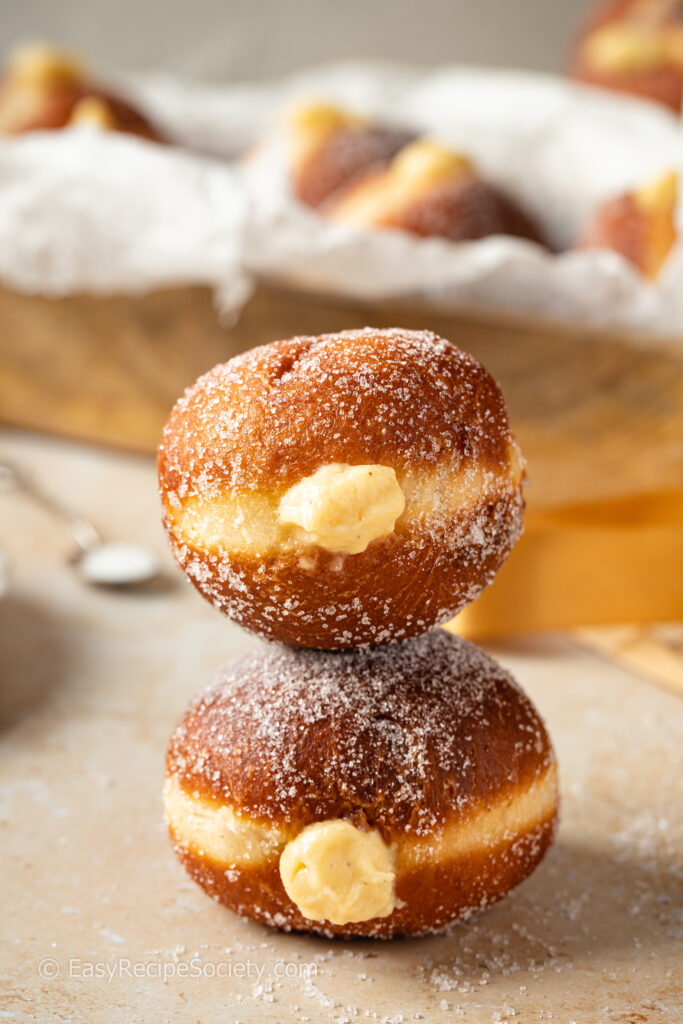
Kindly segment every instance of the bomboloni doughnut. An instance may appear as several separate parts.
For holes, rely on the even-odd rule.
[[[572,59],[572,75],[583,82],[654,100],[678,112],[683,98],[683,5],[680,0],[610,0],[599,7],[596,14],[576,45]]]
[[[260,635],[299,647],[339,649],[387,643],[420,635],[473,600],[494,577],[522,530],[524,466],[509,425],[503,397],[494,380],[474,358],[430,332],[370,329],[279,341],[239,356],[203,375],[176,405],[163,432],[158,461],[164,520],[176,559],[200,592],[235,621]]]
[[[100,129],[126,132],[154,141],[162,141],[158,130],[132,105],[90,81],[81,63],[70,55],[43,44],[34,44],[17,49],[10,57],[6,72],[0,83],[0,134],[13,135],[31,131],[60,129],[75,124],[89,124]]]
[[[607,201],[597,208],[580,241],[579,248],[608,248],[620,253],[645,276],[653,280],[657,278],[677,238],[675,218],[678,184],[678,174],[671,172],[640,188]]]
[[[474,240],[497,234],[515,235],[545,245],[540,229],[514,199],[499,188],[481,178],[469,159],[413,132],[362,117],[336,107],[313,105],[294,110],[288,124],[289,163],[294,193],[301,202],[316,209],[324,217],[364,229],[396,228],[421,236],[441,236],[453,241]]]
[[[469,159],[428,139],[419,139],[405,146],[387,166],[367,174],[326,204],[324,212],[328,218],[366,229],[395,228],[425,237],[439,236],[454,242],[471,241],[494,235],[514,236],[545,244],[540,229],[514,199],[501,189],[482,179]]]
[[[301,651],[267,644],[223,668],[213,686],[191,705],[172,736],[167,755],[165,811],[174,848],[192,877],[213,897],[237,913],[277,927],[330,935],[387,937],[431,932],[488,907],[531,874],[553,839],[558,805],[556,762],[547,732],[533,705],[505,670],[479,648],[439,628],[415,641],[372,650],[337,653]]]

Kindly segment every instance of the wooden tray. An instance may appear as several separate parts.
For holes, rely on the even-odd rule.
[[[207,288],[181,288],[139,296],[43,298],[0,290],[0,418],[7,424],[152,453],[173,402],[200,373],[242,350],[277,338],[373,325],[432,329],[476,355],[498,379],[505,393],[514,426],[529,463],[531,505],[540,509],[683,487],[683,348],[634,347],[618,336],[509,317],[440,314],[399,305],[373,305],[301,294],[262,284],[234,325],[220,324]]]

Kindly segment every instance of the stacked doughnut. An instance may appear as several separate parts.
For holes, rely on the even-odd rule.
[[[188,390],[171,413],[159,451],[159,476],[166,528],[177,560],[197,589],[219,609],[268,642],[222,669],[211,688],[192,703],[170,739],[164,805],[174,850],[204,890],[238,913],[277,927],[332,935],[385,937],[433,932],[498,900],[535,869],[552,840],[557,816],[557,774],[553,750],[540,716],[509,674],[481,650],[439,627],[490,583],[522,530],[524,470],[500,390],[481,365],[458,348],[428,332],[368,329],[316,337],[299,337],[262,346],[210,371]]]

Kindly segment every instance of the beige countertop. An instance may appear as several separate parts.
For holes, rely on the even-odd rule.
[[[161,532],[152,461],[16,434],[0,434],[0,452],[36,474],[46,487],[86,512],[109,537],[150,542],[164,556],[168,579],[142,595],[88,590],[64,561],[70,547],[61,527],[16,494],[0,495],[0,544],[12,561],[10,590],[0,602],[0,845],[2,925],[0,1021],[151,1022],[413,1021],[520,1022],[671,1024],[683,1020],[683,998],[675,986],[682,959],[680,911],[683,898],[682,701],[600,659],[567,637],[514,641],[494,651],[530,693],[547,721],[559,754],[563,800],[558,842],[536,874],[503,903],[442,937],[389,943],[333,942],[279,934],[236,918],[203,895],[174,860],[162,823],[160,791],[165,743],[183,707],[220,664],[254,642],[196,596],[173,569]]]

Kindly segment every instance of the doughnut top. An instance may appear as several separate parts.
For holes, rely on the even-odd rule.
[[[455,471],[508,469],[513,442],[502,394],[493,379],[473,357],[430,332],[368,328],[317,337],[297,337],[261,346],[213,368],[189,388],[174,408],[163,433],[158,459],[162,495],[178,508],[187,497],[215,498],[225,493],[283,490],[328,463],[388,465],[405,474],[449,463]]]
[[[339,653],[294,650],[278,645],[263,645],[222,669],[212,687],[190,706],[170,741],[166,770],[184,788],[229,804],[238,812],[298,830],[312,821],[344,817],[361,826],[378,827],[387,838],[402,833],[428,834],[441,823],[461,818],[542,775],[554,756],[543,723],[529,700],[503,668],[479,648],[439,628],[415,641],[379,648]]]

